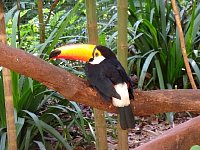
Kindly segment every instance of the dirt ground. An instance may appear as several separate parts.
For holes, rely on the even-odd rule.
[[[175,113],[174,116],[174,120],[171,124],[167,121],[166,116],[165,114],[161,114],[157,115],[135,117],[136,121],[136,125],[135,129],[129,130],[128,141],[129,145],[129,149],[132,150],[137,147],[154,139],[160,135],[164,133],[163,132],[176,126],[191,119],[192,118],[197,116],[200,114],[184,112],[182,113]],[[108,128],[107,129],[107,134],[108,134],[107,138],[108,144],[110,150],[116,150],[117,148],[117,138],[116,133],[117,135],[116,127],[116,123],[114,120],[116,120],[117,116],[116,114],[112,114],[108,113],[109,118],[114,118],[111,123],[110,122],[112,121],[107,121]],[[91,114],[91,112],[90,108],[86,107],[82,109],[84,113],[88,118]],[[95,147],[94,143],[93,143],[86,146],[85,144],[84,149],[86,150],[91,150],[95,149]],[[77,150],[83,150],[83,147],[79,146],[81,147],[77,147]]]

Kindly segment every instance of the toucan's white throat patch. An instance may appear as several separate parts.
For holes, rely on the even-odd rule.
[[[115,89],[117,93],[121,96],[121,100],[113,97],[112,98],[113,105],[117,107],[122,107],[130,105],[130,101],[129,96],[127,84],[124,82],[125,83],[120,83],[114,86]]]
[[[99,57],[94,57],[93,61],[88,62],[91,64],[99,64],[106,58],[103,56],[97,56]]]

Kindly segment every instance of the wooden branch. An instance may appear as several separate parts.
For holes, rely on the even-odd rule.
[[[200,131],[200,116],[194,118],[171,129],[163,133],[164,134],[151,141],[143,145],[136,148],[135,150],[176,150],[188,150],[194,145],[200,145],[200,135],[199,137]]]
[[[45,25],[49,23],[49,22],[52,12],[55,8],[59,2],[59,0],[54,0],[54,1],[51,5],[49,13],[47,19],[45,23]]]
[[[10,47],[0,42],[0,66],[3,66],[15,71],[26,76],[28,76],[42,83],[48,87],[57,91],[61,94],[68,99],[93,107],[104,110],[110,112],[116,112],[116,108],[110,103],[103,101],[102,99],[96,91],[90,87],[88,85],[86,81],[62,69],[52,65],[22,50]],[[194,90],[191,89],[187,90],[166,90],[144,91],[135,91],[135,100],[131,102],[134,109],[136,115],[147,115],[166,112],[178,112],[187,111],[200,112],[200,90]]]

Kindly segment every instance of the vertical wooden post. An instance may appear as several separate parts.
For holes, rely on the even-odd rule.
[[[117,6],[118,22],[117,26],[118,25],[117,29],[118,29],[117,47],[117,53],[118,59],[126,71],[127,71],[127,59],[128,51],[127,36],[127,32],[128,16],[128,12],[127,14],[128,8],[128,0],[118,0],[117,2]],[[128,131],[126,130],[122,130],[120,126],[119,121],[118,122],[118,129],[117,127],[118,133],[118,150],[128,150]]]
[[[40,34],[40,43],[44,43],[45,41],[45,25],[43,19],[43,9],[42,11],[43,7],[43,0],[38,0],[38,12],[39,20]]]
[[[6,116],[7,130],[8,146],[8,150],[17,150],[17,146],[16,131],[15,125],[14,110],[13,101],[12,90],[12,86],[11,77],[9,69],[5,68],[3,68],[3,76],[4,90],[5,100]],[[5,22],[4,17],[3,4],[2,0],[0,0],[0,36],[0,42],[6,43],[7,39],[6,38],[6,33]]]
[[[94,115],[95,123],[96,141],[96,149],[99,150],[107,150],[108,148],[107,141],[106,124],[104,113],[104,111],[94,108]],[[96,9],[96,0],[86,0],[86,6],[87,24],[88,34],[89,38],[88,42],[91,44],[98,44],[98,37],[97,26]]]

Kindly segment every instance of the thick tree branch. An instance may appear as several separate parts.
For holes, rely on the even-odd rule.
[[[104,110],[110,112],[116,112],[115,106],[114,108],[111,103],[103,101],[99,95],[96,91],[89,87],[86,81],[62,69],[52,65],[22,50],[10,47],[0,42],[0,66],[6,67],[19,73],[32,78],[42,83],[48,87],[57,91],[61,94],[68,99],[93,107]],[[166,112],[176,112],[187,111],[200,112],[200,90],[156,90],[154,91],[134,91],[135,99],[132,103],[133,108],[136,115],[146,115],[159,113]]]

